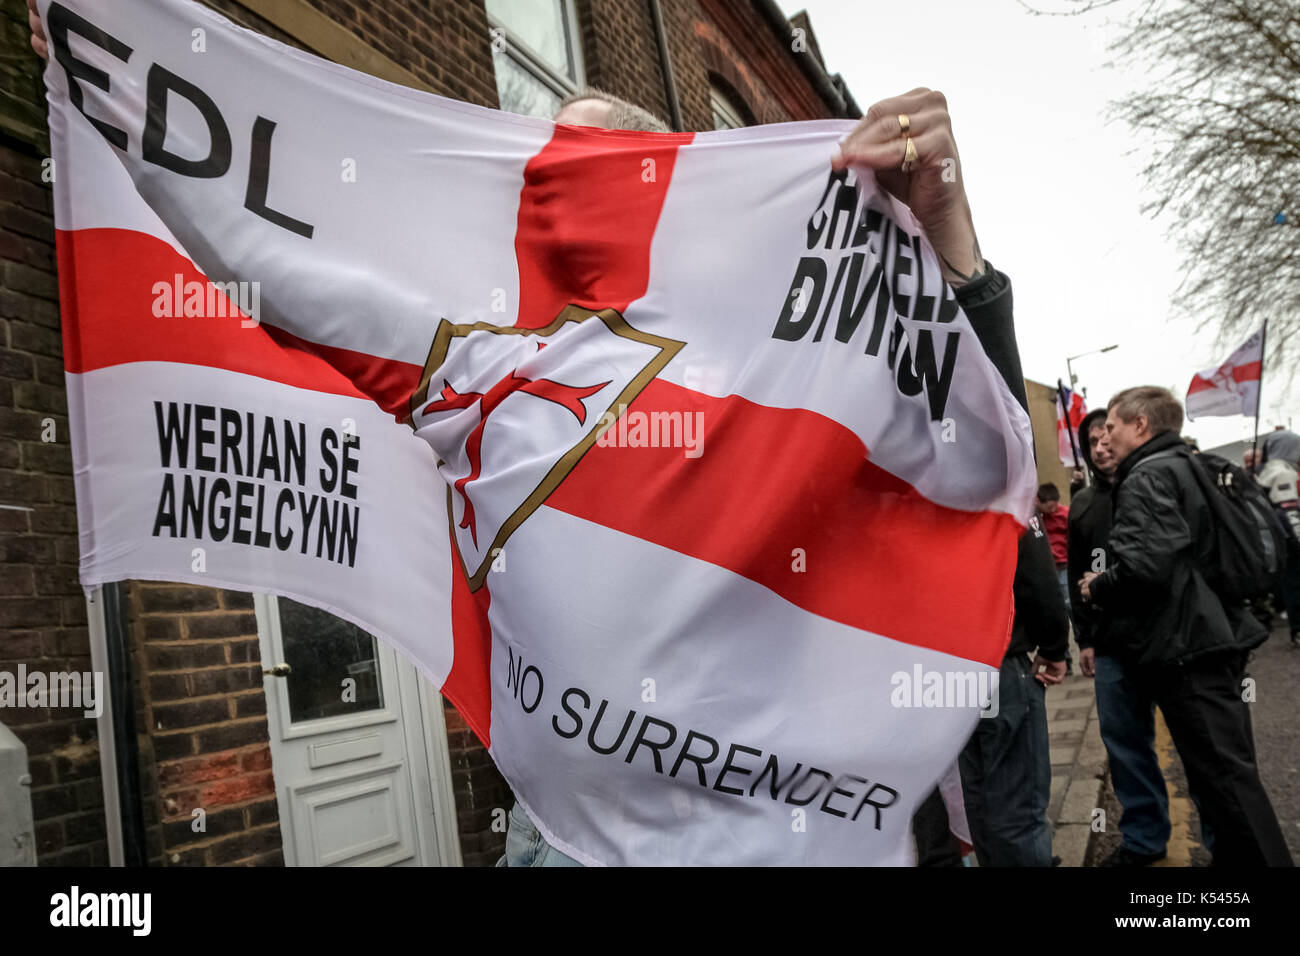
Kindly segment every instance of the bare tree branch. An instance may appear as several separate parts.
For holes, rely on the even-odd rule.
[[[1269,370],[1284,371],[1289,385],[1296,366],[1300,324],[1300,11],[1295,0],[1064,0],[1062,10],[1043,10],[1019,0],[1033,15],[1080,16],[1103,10],[1128,13],[1110,51],[1114,64],[1143,69],[1148,85],[1112,104],[1111,114],[1137,132],[1144,161],[1143,177],[1150,194],[1143,213],[1164,219],[1183,256],[1183,278],[1175,294],[1174,308],[1216,333],[1221,346],[1236,344],[1269,319]]]

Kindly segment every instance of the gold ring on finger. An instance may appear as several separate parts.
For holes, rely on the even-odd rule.
[[[906,136],[910,129],[910,117],[906,114],[898,114],[897,118],[900,126],[900,130],[902,135]]]
[[[906,137],[905,154],[901,167],[902,172],[910,172],[913,168],[918,158],[918,154],[914,142],[911,137]]]

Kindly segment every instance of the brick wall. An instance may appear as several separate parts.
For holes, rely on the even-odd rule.
[[[139,677],[137,700],[143,715],[141,726],[147,728],[141,759],[151,842],[157,841],[159,860],[170,865],[283,864],[256,623],[251,595],[227,590],[134,581],[129,589],[128,607]],[[196,807],[204,812],[199,819],[192,815]]]
[[[759,123],[823,118],[831,115],[793,57],[793,35],[778,37],[766,20],[759,19],[748,0],[698,0],[703,16],[695,23],[695,34],[710,72],[726,81]]]
[[[579,0],[577,7],[587,79],[590,84],[635,103],[667,120],[669,112],[648,3],[625,0]]]
[[[486,13],[482,3],[463,0],[388,0],[382,4],[363,0],[310,0],[311,5],[338,22],[419,77],[437,94],[494,108],[498,105]]]
[[[684,122],[687,130],[711,130],[710,85],[716,85],[739,101],[744,113],[758,123],[824,118],[832,115],[793,57],[793,37],[779,37],[748,0],[661,0],[672,65]],[[666,90],[647,0],[578,0],[577,5],[588,82],[669,118]],[[815,40],[806,18],[795,18],[805,32],[810,50],[816,51]]]
[[[463,861],[465,866],[493,866],[505,850],[504,815],[513,803],[513,795],[484,748],[452,705],[444,699],[444,707]]]
[[[85,604],[76,577],[78,552],[57,298],[50,191],[41,174],[48,147],[38,61],[29,51],[24,0],[0,0],[0,506],[0,665],[0,669],[90,670]],[[255,620],[249,595],[196,587],[134,582],[126,589],[148,859],[162,865],[280,864],[282,856]],[[209,0],[209,5],[243,25],[329,57],[357,48],[339,26],[360,38],[399,72],[438,94],[494,107],[497,102],[486,16],[481,0],[283,0]],[[760,123],[829,115],[782,42],[746,0],[661,0],[685,127],[711,129],[710,83],[728,89]],[[29,747],[40,865],[103,864],[107,861],[96,724],[75,711],[4,710],[0,717]],[[646,0],[576,0],[587,81],[669,117],[664,79]],[[491,865],[503,850],[499,811],[510,807],[511,793],[483,748],[448,703],[446,715],[462,852],[466,865]],[[191,811],[203,808],[206,829],[196,832]]]
[[[50,186],[42,181],[42,157],[47,154],[43,95],[36,58],[25,53],[28,32],[22,0],[5,0],[0,9],[0,241],[0,507],[0,654],[0,671],[89,672],[91,668],[84,602],[77,580],[78,549],[62,364]],[[38,860],[41,865],[103,865],[107,859],[96,723],[77,710],[15,708],[0,710],[0,717],[28,747]]]

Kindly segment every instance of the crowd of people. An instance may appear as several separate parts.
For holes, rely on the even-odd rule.
[[[1037,525],[1024,542],[1044,536],[1063,591],[1059,603],[1072,622],[1082,676],[1095,679],[1098,718],[1115,794],[1123,810],[1119,825],[1122,843],[1100,866],[1140,868],[1164,859],[1171,831],[1166,783],[1155,750],[1155,710],[1158,705],[1186,771],[1188,788],[1200,818],[1202,842],[1218,866],[1293,866],[1280,825],[1259,775],[1245,683],[1249,654],[1266,640],[1275,614],[1286,613],[1293,642],[1300,643],[1300,436],[1279,427],[1245,455],[1242,468],[1201,453],[1181,436],[1183,408],[1169,390],[1150,386],[1126,389],[1085,417],[1077,432],[1088,475],[1080,475],[1068,508],[1053,483],[1039,487]],[[1019,687],[1000,695],[1012,711],[981,722],[960,763],[971,839],[980,864],[1050,866],[1050,827],[1044,812],[1050,768],[1043,699],[1046,678],[1028,708],[1021,707]],[[1230,587],[1222,564],[1231,558],[1220,491],[1199,476],[1217,470],[1221,486],[1238,501],[1267,501],[1258,537],[1243,539],[1264,558],[1272,542],[1282,542],[1269,573],[1256,573],[1252,583]],[[935,819],[944,805],[929,800],[915,823],[921,865],[959,865],[955,841]],[[1064,661],[1064,617],[1045,617],[1017,575],[1017,617],[1029,610],[1036,629],[1027,643],[1048,660]],[[996,774],[999,792],[1012,798],[993,806],[983,791]],[[1024,656],[1014,639],[1007,657]]]

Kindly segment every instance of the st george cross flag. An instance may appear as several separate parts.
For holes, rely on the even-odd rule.
[[[1222,364],[1195,374],[1189,386],[1186,398],[1187,418],[1239,415],[1252,416],[1257,415],[1262,374],[1264,330],[1260,328]]]
[[[909,819],[967,740],[1009,637],[1017,535],[1028,520],[1035,475],[1027,418],[979,345],[915,219],[864,176],[830,172],[829,160],[852,123],[835,120],[696,134],[644,134],[566,127],[415,92],[338,67],[244,30],[186,0],[41,2],[53,56],[46,73],[56,165],[58,252],[84,585],[148,578],[271,592],[334,612],[398,648],[459,708],[547,840],[585,864],[888,864],[910,860]]]
[[[1060,385],[1058,389],[1056,401],[1056,423],[1058,443],[1058,456],[1063,465],[1076,467],[1082,459],[1076,450],[1078,429],[1087,413],[1086,405],[1080,393]]]

